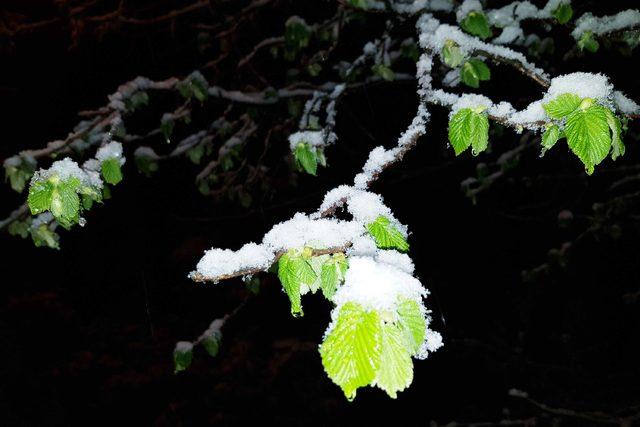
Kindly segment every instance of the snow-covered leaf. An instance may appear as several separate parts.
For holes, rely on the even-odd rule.
[[[49,247],[53,249],[59,249],[59,235],[46,224],[39,225],[30,229],[33,241],[36,247],[40,247],[44,246]]]
[[[222,334],[218,329],[209,334],[204,337],[201,342],[202,345],[210,356],[214,357],[218,354],[222,338]]]
[[[611,148],[611,140],[605,107],[595,104],[590,99],[585,99],[582,103],[580,108],[577,109],[568,116],[565,131],[569,147],[578,157],[584,163],[587,174],[592,174],[595,166],[601,162],[608,154]]]
[[[390,397],[395,399],[397,396],[397,392],[406,389],[411,383],[413,379],[413,365],[407,344],[401,326],[391,323],[384,323],[381,328],[381,344],[380,365],[374,383],[377,386],[387,392]]]
[[[381,215],[376,218],[376,220],[366,225],[367,230],[374,239],[378,248],[383,249],[397,249],[398,251],[405,252],[409,250],[409,245],[406,239],[403,235],[391,222],[387,217]]]
[[[463,30],[472,35],[480,37],[482,39],[486,39],[492,36],[492,32],[487,18],[485,14],[481,12],[476,11],[472,11],[460,22],[460,26]]]
[[[193,345],[188,342],[179,342],[176,346],[173,354],[174,366],[174,372],[177,373],[186,370],[190,365],[192,361],[193,355]]]
[[[582,101],[580,97],[571,93],[564,93],[547,103],[542,105],[548,116],[553,119],[561,119],[567,116],[579,107]]]
[[[450,118],[448,135],[450,142],[457,156],[471,146],[473,155],[477,155],[488,147],[488,140],[489,126],[488,117],[477,109],[465,108],[460,110]]]
[[[347,399],[353,400],[359,387],[369,385],[376,378],[376,374],[380,366],[381,344],[381,321],[377,311],[366,311],[357,303],[346,303],[341,308],[333,327],[326,336],[320,347],[320,353],[325,370],[334,383],[341,387]]]

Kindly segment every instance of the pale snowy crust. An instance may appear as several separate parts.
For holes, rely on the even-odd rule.
[[[289,142],[291,151],[295,151],[296,147],[301,143],[306,143],[313,147],[323,147],[326,143],[325,137],[323,131],[299,131],[289,136]]]
[[[333,301],[338,308],[348,302],[354,302],[359,304],[367,310],[388,311],[395,312],[399,298],[415,300],[421,303],[422,299],[428,295],[428,291],[421,285],[420,281],[406,272],[388,263],[376,262],[373,258],[352,256],[349,260],[349,267],[346,273],[344,284],[340,287],[334,296]]]
[[[121,143],[115,141],[111,141],[98,149],[95,156],[97,160],[101,163],[109,159],[115,158],[119,160],[121,165],[123,165],[125,161],[123,154],[123,147]]]
[[[298,213],[291,219],[277,224],[265,235],[261,244],[249,243],[236,251],[214,248],[207,250],[197,265],[196,272],[208,278],[214,278],[254,269],[266,270],[275,262],[278,254],[291,249],[299,249],[303,247],[310,247],[318,249],[337,248],[346,248],[355,242],[366,245],[375,252],[375,243],[369,238],[365,236],[367,223],[374,221],[378,216],[383,215],[390,219],[399,231],[406,235],[406,227],[398,222],[379,195],[347,186],[341,186],[328,193],[322,206],[329,207],[332,203],[344,202],[353,219],[349,221],[327,218],[322,218],[319,214],[309,215]],[[407,262],[403,259],[402,268],[407,269]]]
[[[632,27],[637,27],[640,23],[640,11],[629,9],[612,16],[596,17],[590,13],[586,13],[579,18],[576,22],[576,26],[571,35],[578,41],[585,32],[590,32],[596,35],[602,35]]]
[[[56,177],[64,182],[71,178],[76,178],[84,185],[102,189],[103,183],[98,173],[92,170],[84,170],[74,161],[68,157],[55,162],[47,169],[41,169],[35,172],[31,180],[32,184],[38,182],[48,180],[49,178]]]
[[[184,353],[191,352],[193,349],[193,343],[185,341],[181,341],[176,343],[175,349],[174,351],[178,353]]]

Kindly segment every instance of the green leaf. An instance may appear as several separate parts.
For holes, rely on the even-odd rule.
[[[285,32],[284,36],[285,40],[285,59],[289,60],[293,60],[301,50],[309,45],[311,34],[311,29],[307,23],[301,18],[297,16],[292,16],[285,22]]]
[[[472,11],[460,22],[460,26],[463,30],[472,35],[480,37],[482,39],[486,39],[492,36],[492,32],[487,18],[485,14],[481,12],[476,11]]]
[[[561,132],[558,126],[554,124],[547,128],[542,136],[542,155],[547,151],[552,148],[561,137]]]
[[[366,225],[366,228],[375,241],[378,248],[383,249],[396,249],[403,252],[408,251],[409,245],[406,239],[400,231],[396,227],[392,225],[390,220],[386,217],[381,215],[373,222]]]
[[[161,124],[160,129],[163,136],[167,144],[171,142],[171,137],[175,126],[175,122],[171,119],[166,119],[161,121]]]
[[[372,67],[372,69],[373,73],[387,81],[393,81],[395,77],[395,74],[391,68],[386,65],[382,64],[377,64]]]
[[[380,365],[381,337],[381,319],[376,311],[365,311],[360,305],[351,302],[345,304],[341,307],[333,328],[329,331],[320,347],[322,362],[325,370],[334,383],[341,387],[347,399],[353,400],[359,387],[368,385],[376,378],[376,374]]]
[[[291,250],[281,256],[278,263],[278,276],[291,302],[291,313],[295,316],[303,315],[301,304],[301,285],[305,285],[309,286],[313,284],[316,279],[316,274],[311,266],[299,251]]]
[[[102,175],[104,179],[108,184],[115,185],[122,181],[123,176],[121,169],[120,160],[117,158],[111,158],[104,160],[101,164],[101,169]]]
[[[557,22],[561,24],[565,24],[570,21],[573,15],[573,11],[570,1],[565,3],[561,3],[552,13],[555,18],[556,18]]]
[[[49,228],[47,224],[42,224],[39,226],[30,228],[32,239],[36,247],[40,247],[44,246],[49,247],[53,249],[59,249],[59,236],[56,232]]]
[[[221,343],[222,337],[222,333],[218,330],[216,330],[204,337],[201,341],[202,345],[210,356],[215,357],[217,356]]]
[[[477,88],[479,87],[479,82],[489,80],[491,76],[490,70],[487,65],[483,62],[476,59],[472,59],[464,63],[464,64],[460,70],[461,76],[461,80],[470,87]]]
[[[373,384],[386,391],[390,397],[395,399],[397,396],[397,392],[406,389],[411,383],[413,379],[413,364],[401,326],[392,323],[382,324],[381,333],[381,347],[380,366]]]
[[[411,354],[414,355],[418,352],[425,338],[426,330],[426,321],[419,304],[417,301],[403,298],[398,302],[397,313],[408,343]]]
[[[587,50],[593,53],[597,52],[599,49],[599,42],[595,38],[591,31],[585,31],[581,36],[578,42],[578,46],[582,51]]]
[[[550,118],[559,120],[564,118],[574,111],[580,106],[582,99],[577,95],[570,93],[565,93],[560,95],[548,103],[543,105],[544,110]]]
[[[317,166],[318,162],[317,157],[316,150],[312,148],[309,144],[305,143],[299,143],[295,149],[294,156],[299,167],[300,167],[308,173],[315,176],[317,171]]]
[[[187,151],[187,155],[191,161],[193,163],[197,165],[200,164],[201,160],[205,153],[205,148],[203,144],[198,144],[193,147]]]
[[[611,132],[612,142],[612,147],[611,156],[614,161],[625,154],[625,146],[621,138],[622,128],[621,122],[615,114],[609,109],[605,108],[605,113],[607,118],[607,122]]]
[[[587,98],[582,103],[580,107],[570,114],[567,118],[565,129],[568,144],[570,148],[584,164],[587,174],[592,174],[595,166],[601,162],[607,155],[611,148],[611,137],[609,131],[609,127],[605,108],[596,104],[591,100]]]
[[[16,220],[9,224],[7,230],[11,236],[19,236],[23,238],[23,239],[27,237],[29,233],[30,224],[26,221]]]
[[[323,294],[327,299],[331,300],[336,291],[339,284],[343,282],[348,266],[347,259],[343,253],[336,253],[326,260],[322,267],[320,277],[321,275],[321,287]]]
[[[190,366],[193,357],[192,344],[185,342],[179,342],[176,346],[173,354],[174,366],[174,372],[177,373],[186,370]]]
[[[201,78],[192,78],[191,83],[192,93],[198,101],[203,102],[208,98],[208,82]]]
[[[53,195],[53,184],[49,181],[40,181],[33,183],[30,187],[27,201],[32,215],[35,215],[41,213],[50,209]]]
[[[489,124],[487,116],[481,112],[482,108],[471,109],[465,108],[456,112],[450,120],[448,134],[450,142],[457,156],[471,146],[473,155],[476,155],[483,151],[487,148],[488,144]]]
[[[446,40],[441,52],[441,56],[444,63],[448,66],[452,68],[458,67],[464,60],[464,56],[461,51],[459,45],[455,41],[448,39],[450,40]]]
[[[60,182],[54,189],[52,193],[51,206],[51,212],[56,219],[63,224],[70,222],[77,222],[80,208],[80,200],[76,191],[81,182],[76,178],[72,178],[65,182]]]

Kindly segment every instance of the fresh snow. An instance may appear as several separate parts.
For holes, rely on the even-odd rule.
[[[611,96],[613,87],[609,81],[608,77],[603,74],[598,74],[581,72],[577,72],[556,77],[551,80],[551,85],[548,90],[546,97],[546,103],[560,95],[567,93],[571,93],[577,95],[582,98],[591,98],[599,100],[605,100]]]
[[[348,302],[356,302],[368,310],[389,311],[395,311],[399,298],[403,297],[417,301],[422,306],[422,299],[427,296],[428,292],[421,284],[419,280],[415,278],[410,274],[392,265],[376,261],[369,257],[351,256],[349,260],[349,267],[346,273],[344,284],[340,287],[332,299],[339,312],[339,307]]]
[[[114,158],[119,160],[121,165],[125,163],[125,159],[123,156],[123,148],[121,142],[111,141],[98,149],[95,156],[98,161],[103,162],[109,159]]]
[[[621,12],[615,15],[610,16],[596,17],[590,13],[586,13],[579,18],[576,22],[576,26],[571,35],[577,40],[586,32],[590,32],[597,35],[602,35],[632,27],[637,27],[640,23],[640,10],[629,9]]]

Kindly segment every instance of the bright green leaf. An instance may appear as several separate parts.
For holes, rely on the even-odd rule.
[[[492,36],[492,32],[487,18],[485,14],[481,12],[477,11],[472,11],[460,22],[460,26],[463,30],[472,35],[480,37],[482,39],[486,39]]]
[[[334,383],[341,387],[347,399],[353,400],[359,387],[369,385],[375,378],[380,365],[381,337],[381,319],[376,311],[365,311],[359,304],[349,302],[342,306],[334,325],[319,348],[325,370]]]
[[[367,230],[374,239],[378,248],[383,249],[396,249],[403,252],[408,251],[409,245],[405,237],[391,222],[387,217],[381,215],[377,217],[375,221],[366,225]]]
[[[426,321],[421,309],[420,305],[417,301],[409,299],[401,299],[398,303],[397,312],[399,321],[403,328],[412,355],[417,354],[424,340],[426,332]]]
[[[373,384],[386,391],[390,397],[395,399],[397,396],[397,392],[406,389],[411,383],[413,379],[413,364],[401,326],[392,323],[382,324],[381,333],[381,345],[380,366]]]
[[[568,144],[570,148],[578,157],[583,163],[588,174],[592,174],[595,166],[601,162],[607,155],[611,148],[611,139],[606,111],[604,107],[592,103],[587,99],[582,102],[581,107],[572,112],[567,118],[565,129]]]
[[[108,184],[115,185],[122,181],[123,176],[121,169],[120,160],[117,158],[111,158],[104,160],[101,164],[101,169],[102,175],[104,179]]]
[[[51,207],[53,192],[53,184],[48,181],[36,181],[30,186],[28,198],[28,203],[30,210],[33,215],[49,210]]]
[[[42,224],[37,227],[31,227],[30,230],[33,241],[36,247],[40,247],[45,246],[54,249],[59,249],[59,235],[54,231],[46,224]]]
[[[477,109],[464,108],[456,112],[450,120],[448,134],[450,143],[454,149],[455,154],[458,155],[471,146],[473,155],[476,155],[485,150],[488,145],[489,126],[488,117]]]
[[[330,300],[335,293],[339,284],[344,281],[345,274],[348,268],[348,263],[344,253],[337,253],[330,257],[332,258],[326,260],[322,267],[320,276],[321,278],[321,288],[324,296]]]
[[[462,68],[460,69],[460,73],[462,82],[473,88],[479,88],[479,82],[489,80],[491,75],[489,67],[483,62],[479,60],[475,59],[471,59],[463,64]]]
[[[550,118],[559,120],[566,117],[580,106],[582,99],[577,95],[570,93],[565,93],[560,95],[548,103],[543,105],[544,110]]]
[[[80,208],[80,200],[76,191],[80,183],[77,178],[72,178],[67,181],[59,183],[54,189],[52,193],[51,206],[51,212],[56,219],[62,224],[69,222],[77,222]]]
[[[291,302],[291,311],[294,316],[303,315],[301,304],[301,285],[311,286],[316,279],[316,275],[311,266],[297,250],[291,250],[281,256],[278,263],[278,276]]]
[[[305,143],[299,143],[296,148],[294,152],[294,156],[299,167],[300,167],[308,173],[315,176],[317,171],[317,167],[318,163],[316,150],[313,149],[309,144]]]

